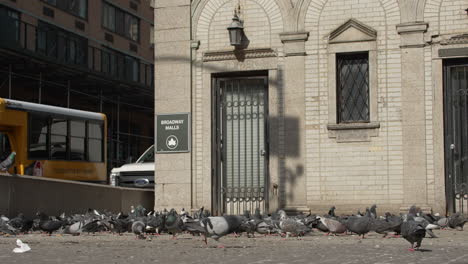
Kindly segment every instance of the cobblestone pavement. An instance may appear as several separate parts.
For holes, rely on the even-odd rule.
[[[341,263],[345,264],[360,263],[376,263],[380,264],[391,263],[437,263],[464,264],[468,263],[468,231],[442,230],[435,230],[439,238],[431,239],[427,238],[423,240],[422,251],[414,252],[408,251],[409,243],[401,238],[384,238],[375,233],[368,234],[368,238],[361,240],[355,235],[328,237],[317,231],[302,239],[258,236],[254,238],[241,237],[237,238],[232,236],[224,237],[219,241],[226,248],[217,248],[219,244],[210,238],[207,248],[200,237],[194,237],[188,234],[179,235],[177,240],[172,240],[170,235],[164,235],[145,240],[137,240],[132,234],[126,234],[121,236],[110,234],[71,236],[66,235],[49,237],[41,234],[22,235],[15,237],[0,237],[0,263],[4,264],[9,263],[237,263]],[[30,245],[32,251],[25,253],[13,253],[12,249],[16,247],[17,238]]]

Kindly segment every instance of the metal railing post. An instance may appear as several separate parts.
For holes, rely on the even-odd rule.
[[[67,83],[67,108],[70,108],[70,80],[68,80]]]
[[[11,99],[12,97],[12,89],[11,85],[12,81],[12,68],[11,64],[9,64],[9,68],[8,81],[9,82],[8,87],[9,91],[8,94],[8,98]]]
[[[41,103],[42,91],[42,72],[40,72],[39,75],[39,96],[38,101],[39,105]]]

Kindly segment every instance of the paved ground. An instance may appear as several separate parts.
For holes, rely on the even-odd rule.
[[[134,236],[129,234],[121,236],[109,234],[70,236],[66,235],[49,237],[39,234],[23,235],[15,237],[0,237],[0,263],[4,264],[9,263],[237,263],[341,263],[346,264],[357,263],[377,263],[381,264],[390,263],[437,263],[464,264],[468,263],[468,231],[442,230],[437,230],[436,234],[441,238],[433,239],[427,238],[423,240],[422,252],[408,252],[409,243],[401,238],[382,239],[380,235],[372,233],[365,240],[360,240],[355,236],[327,237],[317,231],[301,240],[294,238],[266,237],[246,238],[224,237],[220,241],[226,248],[215,248],[219,244],[210,239],[208,247],[204,245],[200,238],[185,234],[174,240],[168,235],[146,240],[136,240]],[[16,245],[17,237],[32,247],[30,252],[20,254],[11,252]]]

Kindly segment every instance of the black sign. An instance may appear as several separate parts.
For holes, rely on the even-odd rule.
[[[189,113],[182,113],[180,114],[161,114],[157,115],[156,120],[156,152],[159,153],[184,152],[189,152],[190,142],[190,126]]]

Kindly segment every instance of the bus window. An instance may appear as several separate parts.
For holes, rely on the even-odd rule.
[[[9,139],[6,133],[0,132],[0,162],[4,161],[9,155],[11,152],[11,146],[9,140]]]
[[[92,123],[88,123],[88,157],[89,161],[94,162],[102,162],[103,160],[103,126],[100,124]]]
[[[49,159],[48,152],[47,142],[48,126],[48,117],[40,115],[35,115],[31,114],[30,119],[29,129],[30,133],[29,142],[29,158],[34,160],[35,159]]]
[[[81,160],[81,161],[85,160],[85,147],[86,127],[86,123],[83,121],[76,121],[72,120],[71,122],[70,120],[70,160]]]
[[[67,125],[68,123],[66,119],[54,118],[51,125],[51,158],[54,160],[67,160]]]

